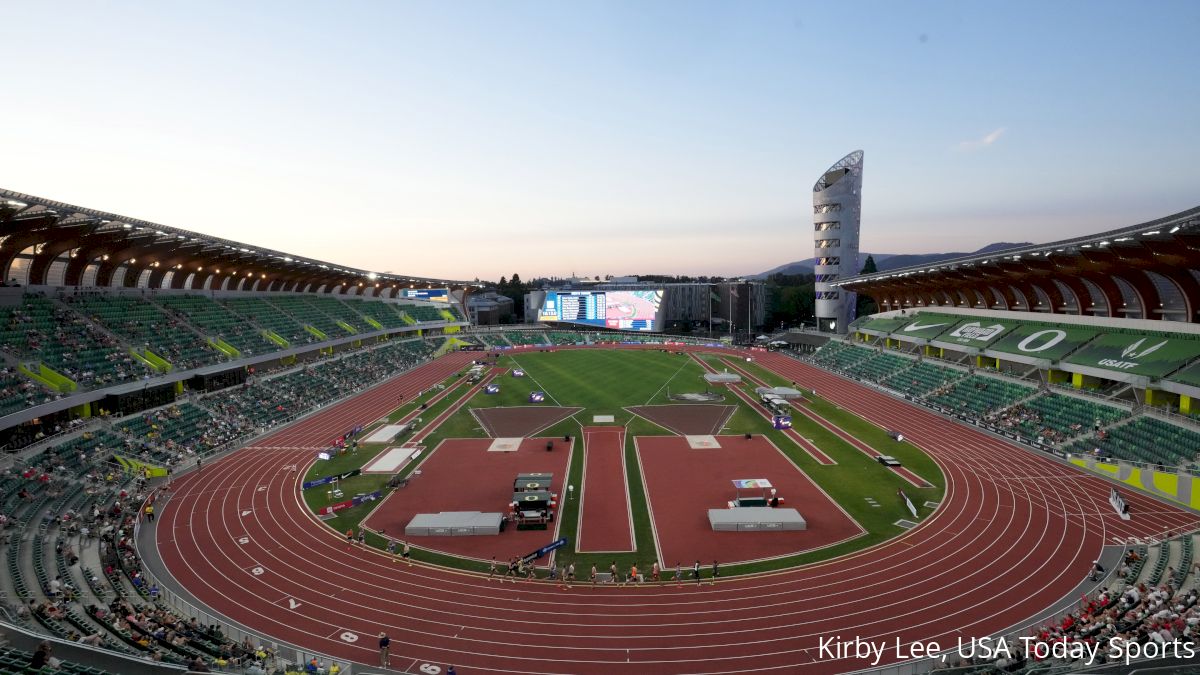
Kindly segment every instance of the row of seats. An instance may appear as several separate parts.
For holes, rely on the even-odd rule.
[[[1200,433],[1151,417],[1140,417],[1126,424],[1115,426],[1107,430],[1102,438],[1093,437],[1078,440],[1068,450],[1079,454],[1099,452],[1100,456],[1113,457],[1159,465],[1174,466],[1195,461],[1200,450]]]
[[[502,335],[508,342],[514,346],[544,346],[548,344],[545,339],[546,334],[541,331],[508,331]]]
[[[1147,463],[1175,466],[1195,461],[1200,450],[1200,433],[1153,418],[1143,417],[1126,424],[1120,424],[1132,415],[1129,409],[1085,398],[1054,393],[1039,393],[1037,387],[983,374],[970,374],[926,360],[919,361],[841,341],[830,341],[814,354],[813,361],[821,366],[862,379],[877,382],[935,406],[967,417],[984,419],[990,424],[1035,444],[1056,446],[1070,441],[1066,450],[1078,453],[1090,453]]]
[[[65,301],[77,310],[138,349],[148,349],[180,370],[218,363],[224,356],[207,343],[181,318],[170,314],[158,305],[139,298],[121,296],[88,295],[65,298]]]
[[[285,347],[266,333],[274,333],[290,346],[315,343],[321,340],[305,327],[311,326],[330,339],[386,328],[392,329],[406,326],[405,313],[422,322],[444,322],[443,308],[461,317],[456,308],[410,304],[404,305],[359,299],[348,300],[316,295],[292,295],[215,299],[202,295],[162,295],[151,298],[96,294],[63,297],[61,302],[28,292],[19,305],[0,315],[0,348],[22,361],[40,361],[85,389],[109,386],[155,374],[156,361],[140,359],[146,349],[178,371],[215,364],[235,358],[275,352]],[[13,372],[0,373],[0,415],[53,399],[55,392],[47,392],[39,383],[31,389],[23,386],[31,381]],[[218,339],[235,349],[236,354],[213,343]]]
[[[60,662],[57,668],[46,666],[36,669],[29,666],[35,654],[10,647],[0,647],[0,672],[23,673],[37,675],[62,674],[69,675],[105,675],[107,671],[71,662]]]
[[[106,386],[138,379],[149,371],[145,366],[131,357],[117,339],[94,326],[82,316],[38,294],[25,294],[21,305],[9,309],[3,317],[3,327],[0,331],[0,347],[19,359],[40,361],[86,388]]]

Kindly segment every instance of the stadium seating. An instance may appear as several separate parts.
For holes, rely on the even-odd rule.
[[[13,368],[4,367],[0,369],[0,417],[23,409],[52,401],[59,398],[58,394],[19,374]]]
[[[874,350],[839,341],[830,341],[818,350],[814,356],[814,361],[820,365],[838,371],[847,371],[850,367],[872,355]]]
[[[546,340],[546,334],[542,331],[509,331],[504,333],[504,337],[514,346],[521,346],[525,345],[532,346],[544,346],[549,344]]]
[[[282,338],[292,346],[315,342],[317,338],[307,331],[302,324],[275,305],[262,298],[254,297],[221,299],[222,304],[233,312],[248,320],[252,320],[260,327],[270,331]]]
[[[28,665],[33,657],[33,653],[24,651],[9,647],[0,647],[0,672],[27,673],[41,675],[41,674],[60,673],[68,675],[104,675],[107,671],[70,662],[61,662],[57,668],[45,667],[41,669],[29,669]]]
[[[1010,429],[1026,440],[1037,443],[1054,445],[1130,415],[1129,411],[1083,399],[1059,394],[1046,394],[1028,400],[1001,413],[994,421],[998,426]]]
[[[333,319],[344,332],[331,333],[331,338],[335,335],[341,336],[348,332],[342,324],[348,325],[355,332],[367,332],[376,329],[364,320],[363,316],[339,299],[327,296],[303,295],[299,299],[314,309]]]
[[[365,301],[361,299],[349,299],[344,302],[354,311],[369,319],[374,321],[384,328],[402,328],[408,325],[403,319],[394,304],[377,301]]]
[[[1101,435],[1091,435],[1072,444],[1068,450],[1078,454],[1092,453],[1098,448],[1102,456],[1166,466],[1176,466],[1194,462],[1200,449],[1200,433],[1151,417],[1139,417],[1126,424],[1119,424],[1103,430]]]
[[[503,335],[495,333],[487,333],[489,334],[480,333],[473,336],[484,344],[488,348],[499,348],[513,346],[504,339]]]
[[[76,478],[80,478],[98,462],[104,462],[112,453],[130,449],[121,436],[102,429],[89,429],[74,438],[55,445],[31,457],[26,461],[26,465],[56,472],[64,471]]]
[[[241,357],[280,350],[281,346],[265,338],[260,331],[244,319],[235,315],[219,303],[204,296],[192,295],[170,295],[159,298],[159,302],[165,307],[186,319],[210,337],[220,339],[238,351]]]
[[[915,362],[911,359],[885,352],[881,352],[872,355],[847,367],[847,372],[870,381],[881,382],[907,368],[911,367]]]
[[[23,360],[40,361],[83,388],[92,388],[106,386],[140,378],[148,369],[133,359],[116,339],[90,324],[84,317],[39,295],[25,294],[20,306],[7,311],[0,334],[0,348]]]
[[[211,364],[227,358],[210,345],[181,318],[168,315],[155,304],[139,298],[120,296],[90,295],[70,298],[71,304],[80,312],[90,317],[125,340],[133,347],[149,349],[155,355],[165,360],[177,369],[183,370]]]
[[[1018,384],[1005,380],[977,375],[970,375],[932,392],[926,399],[931,403],[963,415],[983,416],[1013,405],[1019,401],[1036,393],[1035,388]]]
[[[267,298],[266,301],[291,316],[302,325],[314,328],[324,335],[324,339],[333,339],[351,334],[351,332],[338,325],[336,321],[325,313],[322,308],[314,303],[310,303],[306,297],[299,295],[293,296],[275,296]]]
[[[434,306],[422,304],[402,304],[398,306],[400,310],[416,321],[423,323],[438,322],[444,322],[445,318],[441,314],[439,308]]]
[[[966,376],[965,372],[926,361],[922,361],[907,370],[903,370],[883,380],[884,384],[894,389],[918,398],[923,398],[931,392],[945,387],[952,382]]]
[[[559,345],[572,345],[584,342],[585,338],[581,333],[575,332],[550,331],[547,337],[552,344]]]

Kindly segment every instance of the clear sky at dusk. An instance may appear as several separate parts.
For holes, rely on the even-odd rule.
[[[446,278],[634,273],[746,274],[812,256],[811,187],[822,171],[852,149],[865,150],[862,250],[898,253],[973,249],[994,241],[1048,241],[1160,217],[1200,204],[1200,2],[425,2],[24,3],[7,2],[0,51],[7,89],[0,117],[0,186],[361,268]]]

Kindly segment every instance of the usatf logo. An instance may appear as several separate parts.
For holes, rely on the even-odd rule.
[[[1156,344],[1141,350],[1140,348],[1147,338],[1142,338],[1122,349],[1121,353],[1122,359],[1101,359],[1097,364],[1101,366],[1121,370],[1127,370],[1138,366],[1138,362],[1124,359],[1138,359],[1143,358],[1159,349],[1167,344],[1167,340],[1163,340]]]
[[[963,325],[951,332],[950,336],[966,340],[986,342],[995,337],[1005,330],[1004,325],[996,324],[989,326],[983,326],[978,322],[972,322]]]
[[[1152,353],[1167,344],[1166,339],[1160,342],[1139,352],[1139,348],[1146,339],[1142,338],[1126,347],[1122,352],[1122,358],[1142,358]]]

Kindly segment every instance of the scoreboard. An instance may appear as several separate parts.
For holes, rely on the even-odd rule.
[[[604,324],[606,307],[604,293],[592,293],[577,293],[559,294],[559,309],[558,316],[561,321]]]
[[[575,323],[584,326],[603,327],[629,330],[652,331],[656,328],[663,290],[639,291],[559,291],[549,290],[546,294],[538,313],[538,321]]]

